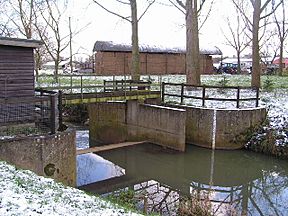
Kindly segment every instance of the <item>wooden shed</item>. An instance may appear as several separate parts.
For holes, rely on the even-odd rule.
[[[41,45],[41,42],[36,40],[19,39],[3,37],[0,37],[0,98],[23,97],[29,97],[34,96],[35,87],[34,82],[34,54],[33,50]]]
[[[139,46],[140,56],[140,71],[141,75],[150,75],[181,74],[185,74],[185,56],[186,50],[182,48],[171,48],[142,45]],[[97,75],[129,75],[131,71],[131,64],[132,46],[125,44],[116,44],[112,42],[108,41],[96,41],[93,51],[95,54],[95,71]],[[200,58],[201,74],[209,74],[213,73],[213,64],[212,55],[221,55],[222,53],[220,49],[216,47],[212,47],[208,49],[200,49]]]
[[[40,46],[42,42],[35,40],[31,40],[14,38],[0,37],[0,126],[4,126],[14,124],[20,124],[30,122],[35,122],[36,116],[35,109],[36,111],[36,104],[42,104],[42,106],[37,109],[44,114],[44,103],[47,104],[44,100],[39,101],[37,97],[35,97],[34,68],[34,49]],[[44,116],[41,114],[37,121],[43,120]]]

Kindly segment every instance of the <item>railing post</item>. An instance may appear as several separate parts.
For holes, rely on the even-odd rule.
[[[259,105],[259,89],[257,86],[256,91],[256,107],[260,106]]]
[[[72,95],[73,91],[73,75],[71,75],[70,78],[70,92]]]
[[[184,83],[182,83],[181,86],[181,105],[183,105],[184,101]]]
[[[55,134],[56,132],[56,95],[54,94],[55,95],[50,95],[50,126],[51,134]]]
[[[103,89],[105,93],[106,91],[106,81],[105,79],[103,85],[104,83],[104,89]]]
[[[62,127],[63,123],[63,106],[62,102],[63,96],[62,98],[63,94],[61,90],[59,90],[58,95],[58,107],[59,115],[58,113],[59,117],[59,126]]]
[[[206,88],[204,85],[202,88],[202,107],[206,106],[205,105],[206,89]]]
[[[81,99],[83,99],[83,75],[80,76],[80,80],[81,94]]]
[[[163,83],[160,85],[162,85],[161,90],[161,99],[162,103],[164,103],[165,89],[165,82],[161,82]]]
[[[240,88],[238,85],[237,90],[237,103],[236,107],[239,108],[240,106]]]

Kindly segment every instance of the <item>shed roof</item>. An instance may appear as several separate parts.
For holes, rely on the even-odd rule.
[[[44,43],[38,40],[26,39],[15,38],[5,37],[0,37],[0,45],[12,46],[23,47],[37,48],[41,46]]]
[[[125,44],[115,43],[111,41],[96,41],[94,45],[93,51],[95,52],[100,51],[123,52],[131,52],[132,50],[132,45],[130,44]],[[141,44],[143,45],[139,45],[139,51],[141,52],[154,53],[185,53],[186,49],[182,47],[167,47],[157,46],[145,45]],[[200,54],[207,55],[222,55],[222,52],[218,47],[214,46],[210,46],[212,47],[204,48],[200,48]]]

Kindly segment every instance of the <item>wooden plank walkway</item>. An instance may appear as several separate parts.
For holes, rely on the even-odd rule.
[[[90,148],[77,150],[76,153],[78,155],[90,153],[94,153],[104,151],[120,148],[125,147],[137,145],[147,143],[147,141],[142,141],[138,142],[127,142],[114,144],[110,144],[101,146],[93,147]]]
[[[73,104],[93,103],[98,102],[114,101],[125,100],[145,99],[150,98],[158,98],[162,97],[160,91],[130,91],[126,92],[122,91],[117,91],[119,92],[105,92],[91,93],[63,94],[62,97],[62,102],[64,105]]]

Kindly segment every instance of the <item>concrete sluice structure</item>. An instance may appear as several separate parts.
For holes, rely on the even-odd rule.
[[[90,147],[99,145],[117,143],[128,141],[145,141],[176,150],[184,152],[186,143],[213,149],[239,149],[244,147],[248,135],[250,134],[263,123],[266,118],[266,108],[234,109],[229,110],[225,109],[213,109],[185,106],[168,106],[164,106],[141,103],[135,99],[131,101],[121,102],[93,103],[89,105]]]

